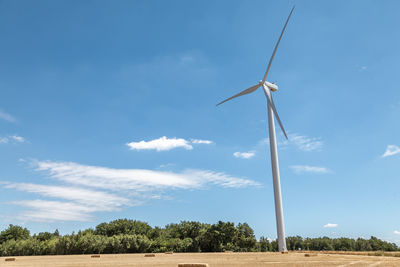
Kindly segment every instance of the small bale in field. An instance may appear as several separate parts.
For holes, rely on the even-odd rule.
[[[166,252],[164,253],[166,254],[173,254],[173,251],[168,251]]]
[[[100,255],[91,255],[91,258],[100,258]]]
[[[179,262],[178,267],[208,267],[210,266],[206,263],[180,263]]]
[[[15,258],[5,258],[5,261],[14,261],[17,259]]]
[[[144,257],[155,257],[155,254],[145,254]]]
[[[317,256],[317,254],[311,253],[307,253],[303,255],[306,257]]]
[[[288,254],[288,251],[283,251],[280,253],[284,254]]]

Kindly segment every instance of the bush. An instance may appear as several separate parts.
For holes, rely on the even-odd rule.
[[[134,220],[122,219],[98,225],[95,230],[89,229],[68,235],[60,236],[57,229],[54,233],[44,232],[36,234],[31,237],[28,229],[19,226],[11,225],[0,233],[0,256],[51,255],[112,253],[150,253],[171,251],[178,252],[219,252],[228,250],[240,252],[255,251],[278,251],[278,245],[276,240],[271,241],[263,237],[257,242],[253,231],[249,225],[245,223],[236,225],[230,222],[219,222],[215,224],[205,224],[198,222],[183,221],[177,224],[170,224],[163,228],[157,227],[153,228],[144,222]],[[383,251],[396,251],[400,249],[395,244],[386,242],[372,236],[369,240],[359,238],[356,240],[348,238],[338,238],[332,239],[328,237],[310,238],[303,238],[299,236],[286,238],[288,250],[295,250],[301,249],[310,250],[372,251],[380,251],[375,253],[386,255]]]

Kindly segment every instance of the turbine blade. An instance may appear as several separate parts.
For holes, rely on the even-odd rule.
[[[276,118],[284,135],[285,135],[286,139],[288,139],[287,135],[285,131],[282,123],[277,112],[272,96],[270,89],[266,86],[264,86],[264,92],[266,96],[268,102],[271,107]]]
[[[285,30],[290,18],[295,7],[294,5],[290,13],[282,30],[279,38],[275,47],[272,55],[269,61],[269,63],[263,79],[262,82],[263,84],[266,81],[267,77],[269,71],[273,60],[280,42]]]
[[[243,95],[252,93],[253,92],[258,89],[261,85],[261,83],[258,84],[253,86],[247,89],[246,89],[239,93],[229,98],[224,100],[216,105],[217,106],[226,102],[232,99]]]

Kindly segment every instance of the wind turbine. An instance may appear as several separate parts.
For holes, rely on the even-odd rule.
[[[275,116],[287,140],[288,138],[274,104],[271,91],[272,92],[278,91],[278,87],[275,83],[271,83],[266,80],[273,60],[280,42],[294,9],[294,5],[291,11],[282,30],[271,57],[266,71],[262,81],[255,85],[217,104],[217,106],[230,100],[237,97],[254,92],[260,87],[262,87],[264,91],[267,100],[268,114],[269,137],[273,179],[274,195],[276,219],[279,252],[283,252],[287,251],[286,245],[283,213],[281,193],[279,169],[278,156],[276,140],[274,118]]]

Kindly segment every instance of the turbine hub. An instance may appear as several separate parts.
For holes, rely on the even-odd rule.
[[[265,85],[273,92],[274,92],[278,90],[278,86],[274,83],[271,83],[267,81],[265,81]]]

